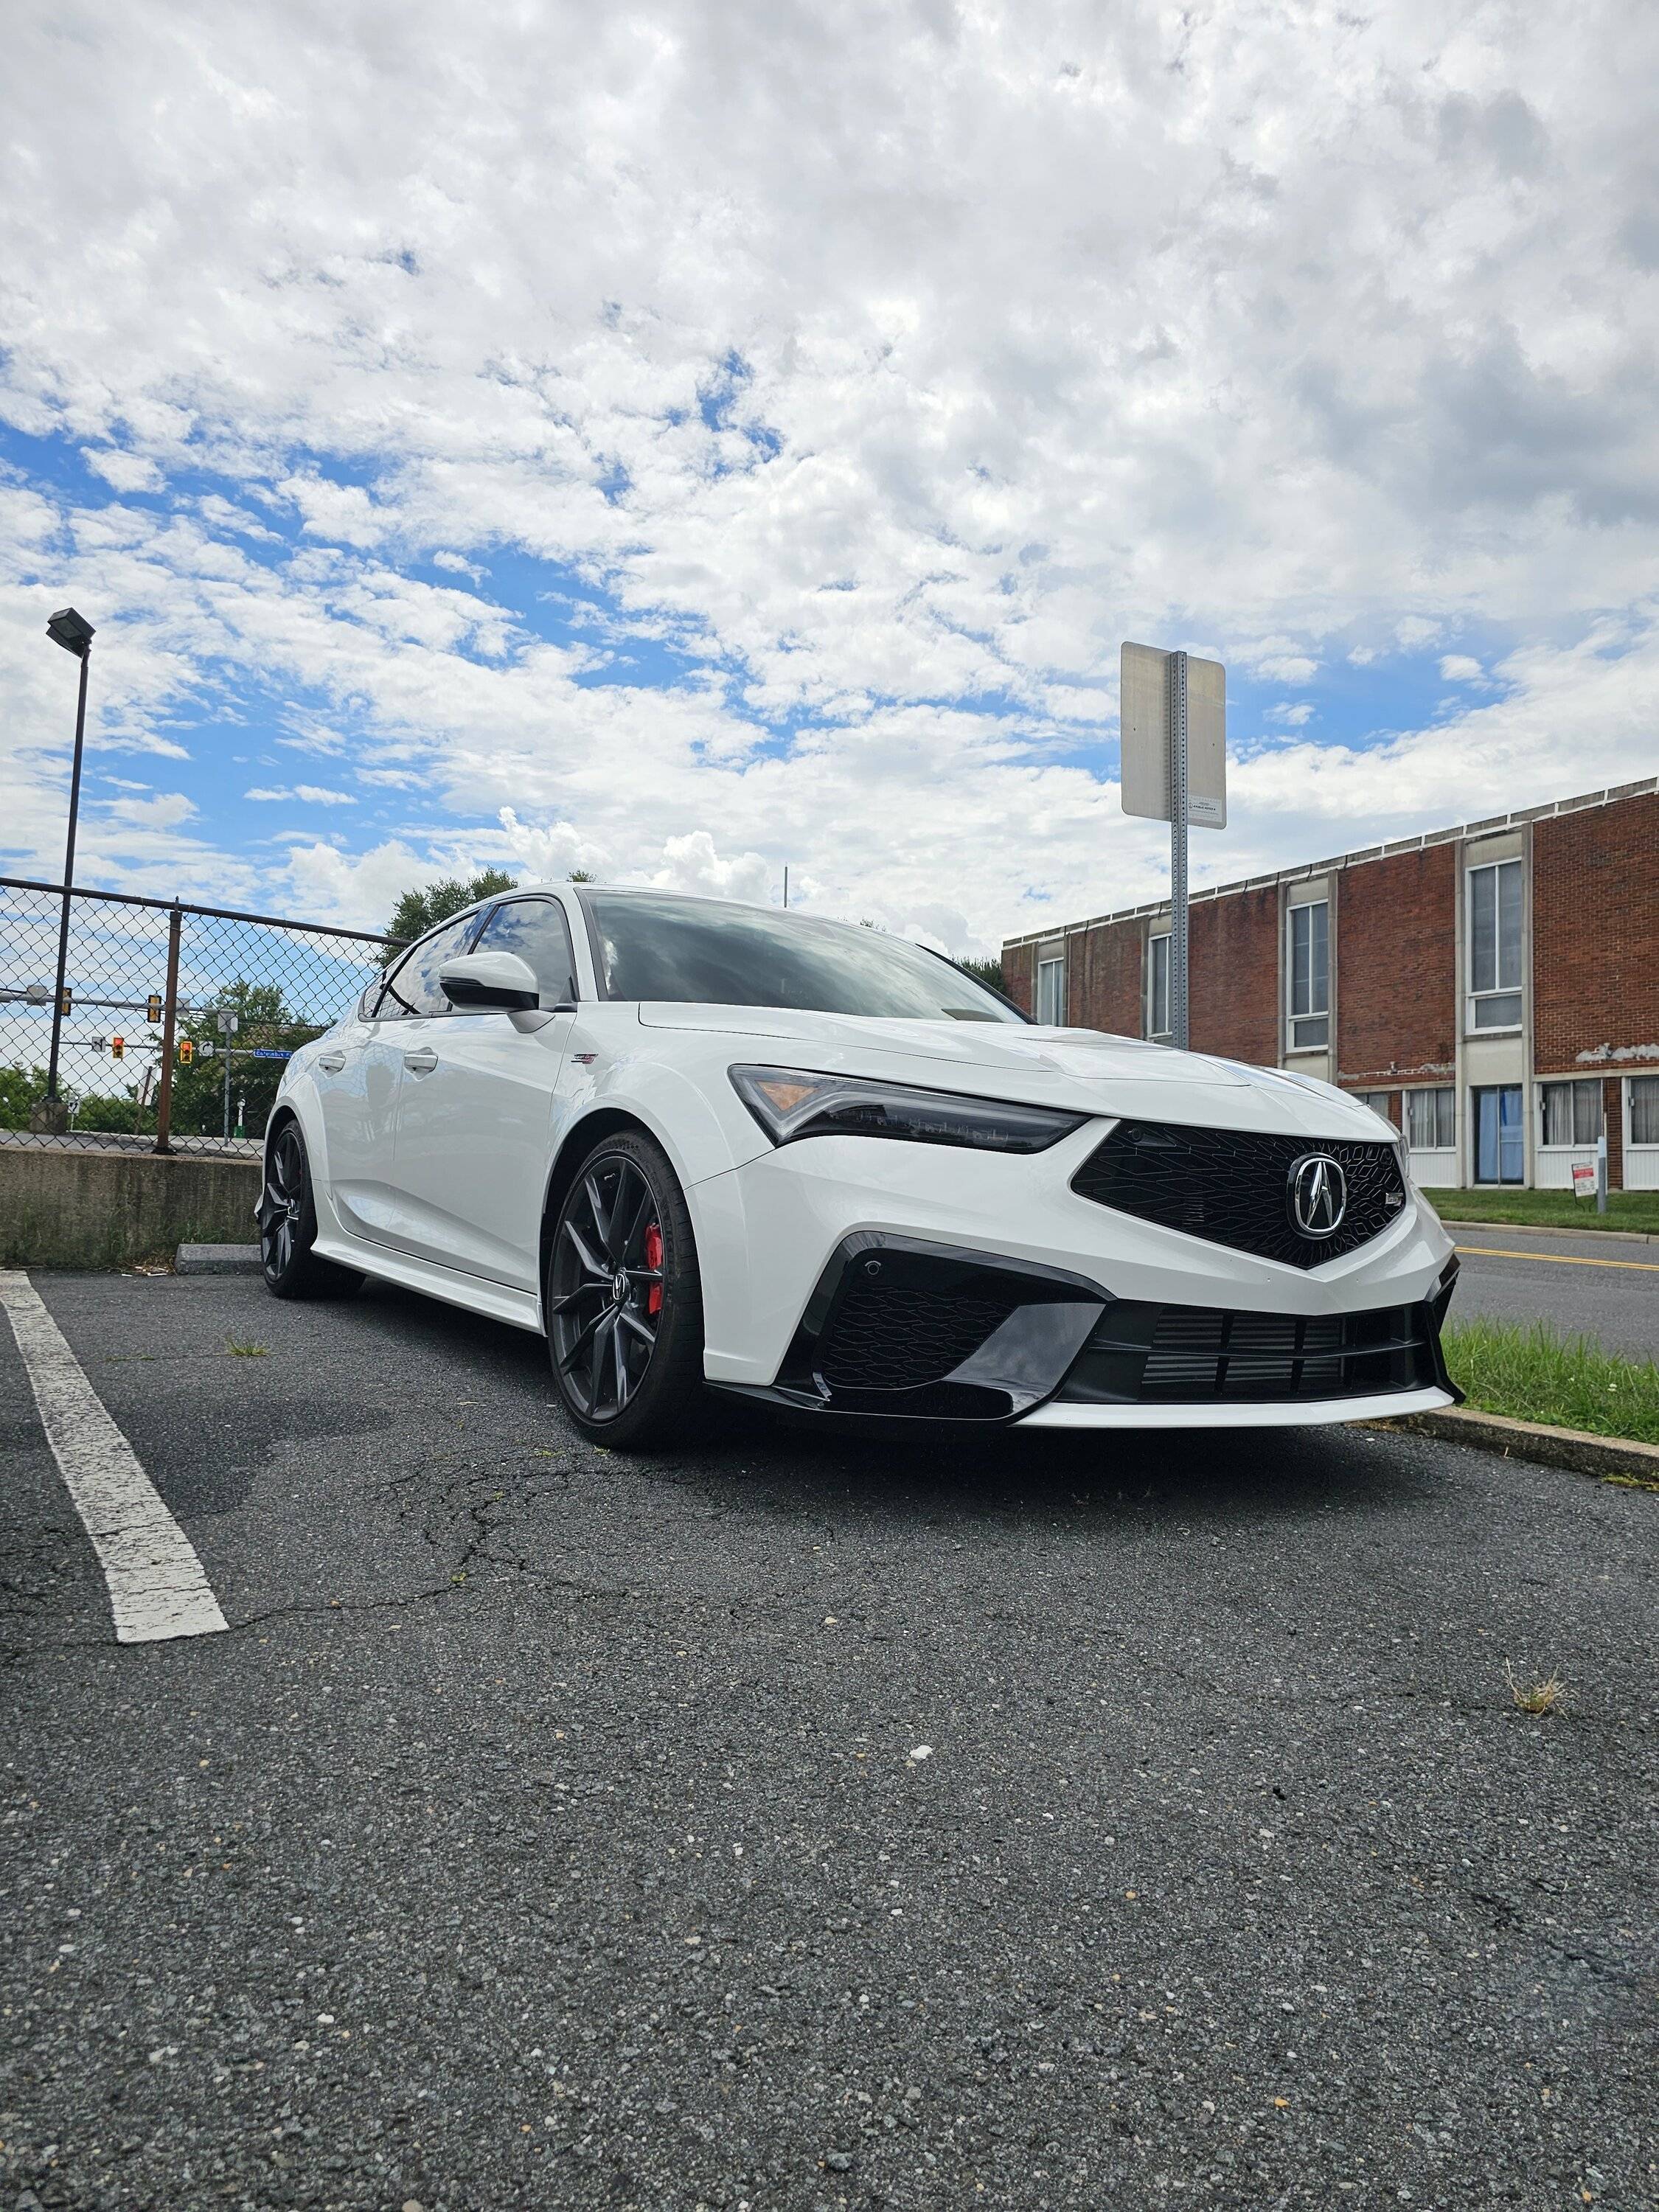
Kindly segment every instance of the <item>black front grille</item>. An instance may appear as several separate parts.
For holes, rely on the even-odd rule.
[[[817,1358],[817,1370],[832,1388],[866,1390],[908,1389],[941,1380],[960,1365],[1013,1311],[1019,1300],[1015,1290],[943,1291],[896,1283],[882,1272],[870,1277],[854,1271],[837,1301]]]
[[[1318,1401],[1421,1389],[1441,1382],[1434,1310],[1426,1303],[1340,1316],[1298,1316],[1121,1300],[1103,1311],[1057,1395],[1063,1402],[1197,1403]]]
[[[1395,1148],[1389,1144],[1316,1139],[1216,1128],[1125,1121],[1117,1124],[1073,1176],[1072,1188],[1096,1203],[1206,1240],[1305,1269],[1353,1251],[1398,1218],[1406,1201],[1405,1188]],[[1334,1159],[1346,1181],[1346,1209],[1335,1233],[1319,1239],[1303,1235],[1293,1221],[1290,1200],[1291,1170],[1311,1152]]]

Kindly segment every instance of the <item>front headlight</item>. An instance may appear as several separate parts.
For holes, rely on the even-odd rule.
[[[1016,1153],[1032,1153],[1046,1149],[1081,1126],[1086,1116],[1060,1110],[867,1079],[768,1066],[732,1066],[728,1072],[738,1095],[775,1145],[815,1136],[848,1134]]]

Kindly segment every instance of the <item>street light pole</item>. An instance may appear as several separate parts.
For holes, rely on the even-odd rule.
[[[81,666],[63,884],[63,895],[46,1091],[48,1108],[56,1106],[71,902],[71,895],[82,772],[91,641],[95,630],[72,606],[52,614],[46,629],[53,641],[80,658]]]

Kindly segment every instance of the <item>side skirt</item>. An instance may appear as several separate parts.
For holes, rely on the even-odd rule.
[[[534,1295],[432,1264],[382,1246],[349,1237],[337,1228],[327,1233],[319,1231],[313,1249],[319,1256],[359,1271],[362,1273],[539,1335],[544,1334],[539,1300]]]

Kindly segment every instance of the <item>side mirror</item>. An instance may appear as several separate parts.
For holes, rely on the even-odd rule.
[[[456,1008],[491,1009],[515,1012],[537,1010],[540,1001],[535,973],[523,958],[507,951],[484,951],[443,961],[437,979],[446,996]]]

